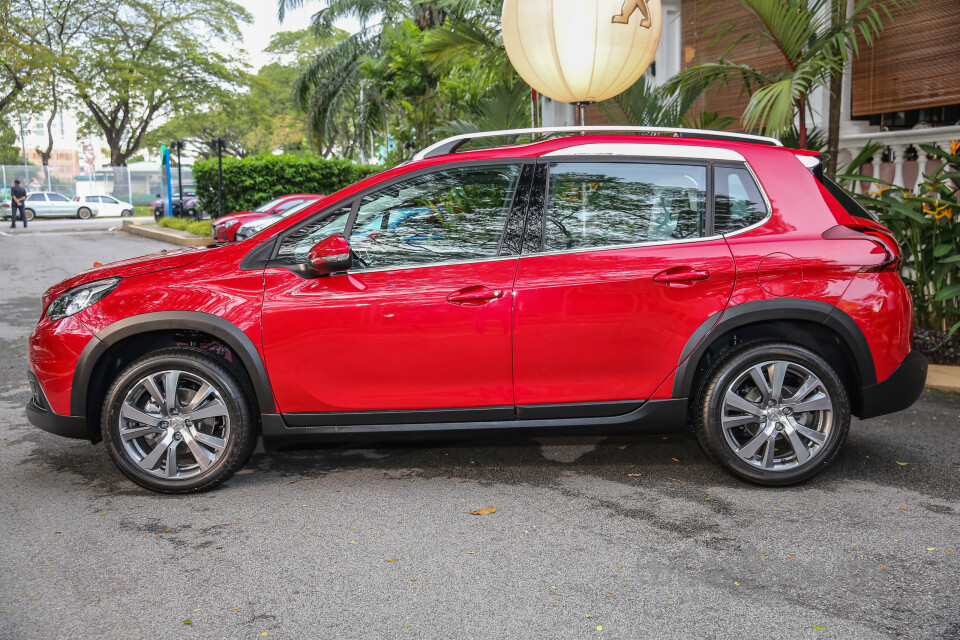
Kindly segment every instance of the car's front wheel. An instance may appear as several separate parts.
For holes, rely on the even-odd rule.
[[[92,213],[90,209],[85,207],[81,207],[77,212],[77,217],[81,219],[88,219],[91,217]]]
[[[141,486],[164,493],[185,493],[211,488],[225,481],[247,461],[256,443],[256,421],[246,389],[229,364],[202,350],[187,348],[170,348],[157,351],[134,362],[121,373],[110,388],[104,403],[102,431],[111,457],[121,472]]]
[[[129,217],[134,215],[134,211],[131,209],[126,209],[121,212],[121,216],[124,217]]]
[[[850,407],[847,392],[838,375],[824,359],[810,350],[794,344],[765,342],[748,344],[727,355],[712,371],[700,393],[696,426],[698,439],[707,453],[734,475],[757,484],[780,486],[798,483],[820,472],[835,460],[849,429]]]

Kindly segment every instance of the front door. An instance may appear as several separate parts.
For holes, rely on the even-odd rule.
[[[734,262],[723,237],[708,238],[707,201],[709,164],[692,161],[613,162],[573,160],[549,163],[541,244],[521,258],[515,283],[514,324],[515,395],[520,415],[533,415],[539,405],[589,402],[612,403],[647,400],[676,367],[685,343],[702,323],[726,306],[734,285]]]
[[[277,259],[292,265],[303,260],[312,245],[331,234],[346,233],[356,257],[350,272],[309,279],[282,265],[266,268],[263,314],[263,345],[267,365],[279,407],[291,424],[318,424],[333,412],[400,412],[395,414],[369,414],[369,422],[487,419],[513,418],[513,399],[511,357],[511,293],[518,257],[502,255],[500,242],[520,173],[520,165],[490,164],[436,170],[391,182],[326,218],[321,214],[282,237]],[[356,413],[333,420],[363,421]]]

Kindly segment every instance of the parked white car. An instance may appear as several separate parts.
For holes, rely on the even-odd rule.
[[[134,206],[130,203],[121,201],[109,195],[103,195],[97,194],[91,195],[78,196],[74,199],[78,202],[94,205],[99,209],[98,217],[134,216]]]

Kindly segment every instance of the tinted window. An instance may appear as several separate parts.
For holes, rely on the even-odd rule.
[[[350,240],[352,248],[362,260],[356,268],[381,268],[475,259],[496,256],[520,169],[518,164],[474,167],[463,167],[435,172],[395,183],[363,198]]]
[[[118,202],[117,200],[111,197],[107,196],[101,196],[100,198],[100,202],[103,203],[114,204]]]
[[[351,209],[349,205],[320,218],[315,218],[284,239],[278,252],[277,259],[290,264],[306,263],[307,255],[312,247],[322,240],[332,235],[344,233]]]
[[[51,193],[47,195],[49,200],[55,202],[69,202],[68,198],[59,194]]]
[[[32,194],[27,197],[26,202],[35,202],[46,201],[46,196],[43,194]]]
[[[639,163],[556,163],[550,167],[548,210],[545,225],[545,251],[560,250],[663,241],[704,236],[705,229],[706,203],[706,167],[694,165]]]
[[[258,207],[253,211],[258,212],[262,212],[260,213],[266,212],[270,210],[280,202],[280,199],[276,199],[268,202]]]
[[[823,174],[822,168],[815,172],[818,179],[828,191],[832,195],[848,214],[852,216],[871,220],[875,222],[879,222],[879,218],[864,207],[847,191],[829,178]]]
[[[767,215],[767,206],[751,174],[744,167],[715,167],[715,198],[714,231],[719,234],[730,233],[762,221]]]

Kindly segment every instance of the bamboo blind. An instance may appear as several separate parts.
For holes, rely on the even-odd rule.
[[[714,0],[682,0],[681,9],[682,31],[682,64],[685,69],[701,63],[716,62],[722,56],[735,63],[748,64],[765,72],[772,72],[784,67],[784,59],[774,46],[766,41],[750,40],[741,43],[730,54],[726,54],[728,47],[739,37],[748,33],[756,33],[762,29],[759,20],[740,4],[735,2],[718,2]],[[703,111],[717,112],[721,116],[728,116],[736,119],[731,128],[741,128],[740,118],[749,99],[745,93],[741,95],[742,86],[738,79],[721,89],[712,89],[700,97],[690,110],[691,116]],[[715,30],[710,28],[722,20],[732,20],[736,26],[721,40],[717,42]]]
[[[892,12],[893,18],[871,48],[862,48],[860,57],[854,61],[852,73],[852,116],[863,116],[905,110],[956,104],[960,103],[960,0],[916,0],[914,4],[899,11]]]

